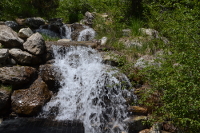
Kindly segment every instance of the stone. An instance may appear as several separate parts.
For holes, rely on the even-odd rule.
[[[135,106],[129,106],[128,109],[128,111],[133,113],[135,115],[147,115],[148,111],[147,108],[143,107]]]
[[[127,36],[127,37],[131,36],[131,29],[124,29],[122,30],[123,36]]]
[[[100,40],[100,45],[105,45],[107,42],[108,38],[106,37],[102,37]]]
[[[135,68],[142,69],[150,65],[154,65],[154,59],[156,58],[150,55],[145,55],[141,57],[140,57],[136,62],[134,65]]]
[[[0,25],[0,43],[2,43],[2,45],[6,48],[21,47],[22,47],[22,45],[24,42],[21,38],[20,39],[15,31],[14,31],[9,27],[5,25]]]
[[[6,25],[16,31],[20,29],[20,26],[18,25],[19,24],[14,21],[6,21],[5,24]]]
[[[36,74],[36,69],[32,67],[24,66],[15,66],[11,67],[1,67],[0,70],[0,79],[1,83],[5,84],[18,85],[24,85],[28,83],[33,79]]]
[[[39,74],[43,81],[47,84],[49,89],[54,92],[57,92],[58,90],[59,87],[60,89],[59,81],[58,83],[59,77],[61,80],[62,76],[61,78],[61,73],[58,72],[61,72],[57,69],[59,68],[57,68],[51,64],[43,64],[45,65],[40,65],[39,68]]]
[[[138,132],[147,128],[147,125],[143,124],[144,123],[142,122],[147,120],[147,116],[132,116],[130,117],[125,119],[124,122],[128,124],[129,128],[129,132],[138,133]]]
[[[150,129],[145,129],[139,132],[140,133],[150,133]]]
[[[10,113],[9,112],[10,107],[10,103],[11,99],[10,98],[12,89],[9,89],[11,88],[6,86],[0,85],[0,116],[3,115]]]
[[[23,50],[16,48],[12,48],[14,49],[9,50],[10,55],[20,64],[25,65],[30,65],[32,63],[33,55],[32,55],[25,51],[21,51]]]
[[[15,20],[21,27],[21,25],[25,25],[26,21],[25,23],[25,19],[21,18],[16,18]]]
[[[6,61],[9,57],[9,50],[4,48],[2,49],[0,49],[0,64],[6,62]]]
[[[44,53],[45,51],[45,42],[41,34],[37,33],[34,34],[27,39],[27,40],[23,45],[24,49],[31,53],[35,55],[40,55]]]
[[[45,24],[45,20],[43,18],[37,17],[31,17],[33,18],[28,18],[25,20],[26,24],[28,24],[30,27],[35,28],[39,28],[40,26]]]
[[[42,107],[45,103],[49,101],[52,95],[52,92],[48,90],[48,88],[45,82],[39,77],[38,79],[34,81],[34,83],[29,87],[31,88],[26,89],[22,89],[16,90],[14,91],[11,97],[11,102],[12,110],[16,113],[20,115],[32,116],[36,115],[40,112]]]
[[[20,31],[18,32],[18,36],[22,38],[29,38],[33,33],[33,31],[29,28],[24,28],[20,29]]]
[[[60,39],[56,42],[70,42],[72,40],[68,39]]]
[[[115,53],[105,52],[100,52],[101,55],[103,59],[102,63],[103,62],[105,64],[113,66],[119,66],[119,62],[117,57],[119,56],[119,55]]]
[[[49,24],[48,29],[54,32],[59,34],[60,33],[60,29],[62,25],[63,27],[63,23],[61,18],[53,18],[49,20],[48,23]]]
[[[150,29],[140,28],[139,31],[140,32],[144,35],[149,36],[152,38],[159,38],[159,34],[158,31],[157,31],[153,29],[152,29],[148,28]]]

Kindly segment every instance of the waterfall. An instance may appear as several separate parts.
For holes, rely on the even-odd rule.
[[[60,27],[60,34],[62,38],[70,39],[71,41],[71,27],[70,27],[65,24],[64,25]]]
[[[77,41],[92,41],[90,40],[94,39],[95,35],[95,31],[91,28],[88,26],[84,26],[85,29],[80,32],[78,37]]]
[[[56,70],[61,72],[61,76],[59,77],[59,81],[62,87],[61,87],[56,95],[43,107],[43,111],[42,115],[46,117],[51,116],[55,116],[55,120],[78,120],[84,123],[85,133],[117,133],[128,132],[127,125],[123,123],[123,119],[127,118],[127,114],[126,110],[127,106],[125,104],[126,101],[122,94],[125,92],[129,95],[131,94],[125,89],[123,83],[119,79],[120,76],[123,76],[123,80],[130,86],[128,79],[122,74],[119,76],[117,76],[119,72],[101,63],[102,59],[99,53],[95,50],[91,48],[85,47],[71,47],[65,48],[57,46],[53,46],[53,50],[55,58],[55,62]]]

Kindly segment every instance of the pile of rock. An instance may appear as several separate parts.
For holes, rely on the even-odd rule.
[[[45,55],[46,57],[46,49],[45,42],[42,36],[38,33],[33,33],[30,28],[23,28],[17,33],[9,27],[5,25],[0,25],[0,41],[1,45],[0,52],[0,116],[11,113],[11,110],[20,115],[35,115],[39,112],[41,108],[51,97],[53,93],[49,89],[48,85],[43,81],[44,76],[45,69],[40,69],[41,72],[38,73],[38,66],[46,62]],[[49,70],[52,66],[47,66]],[[42,79],[39,73],[42,74],[43,71]]]

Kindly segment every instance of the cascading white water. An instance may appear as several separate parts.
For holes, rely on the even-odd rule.
[[[95,35],[95,33],[94,29],[93,29],[88,26],[84,26],[85,29],[80,32],[78,37],[77,41],[89,41],[93,39],[94,39]]]
[[[70,39],[71,41],[71,27],[65,24],[64,25],[60,27],[60,33],[62,38]]]
[[[96,50],[86,47],[71,47],[65,48],[57,46],[53,46],[53,50],[55,58],[55,62],[54,65],[59,68],[62,75],[59,77],[61,86],[56,96],[53,97],[43,108],[43,114],[46,118],[50,115],[54,115],[56,120],[79,120],[83,122],[85,130],[85,133],[121,133],[122,131],[127,132],[127,125],[124,124],[123,121],[127,116],[125,101],[126,101],[123,95],[123,84],[116,78],[118,74],[118,70],[113,70],[109,67],[101,63],[102,61],[100,54],[98,54]],[[123,77],[125,81],[130,85],[126,77]],[[64,53],[59,52],[61,51],[64,52]],[[129,95],[131,93],[126,93]]]

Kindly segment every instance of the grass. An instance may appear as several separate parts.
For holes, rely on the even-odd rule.
[[[56,41],[60,39],[59,37],[52,37],[45,34],[41,34],[44,40],[47,41]]]
[[[6,85],[0,84],[0,89],[7,90],[8,91],[12,91],[12,85]]]

